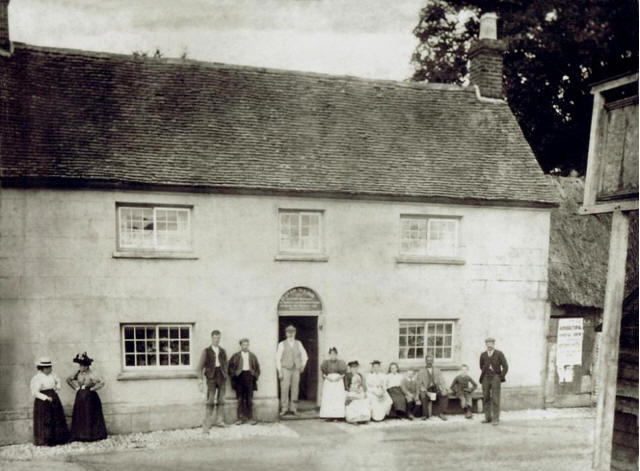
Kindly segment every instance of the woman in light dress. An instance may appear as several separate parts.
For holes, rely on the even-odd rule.
[[[397,417],[402,418],[407,417],[407,403],[405,395],[402,390],[401,387],[404,376],[400,373],[398,363],[392,362],[389,366],[385,381],[385,388],[387,392],[392,400],[392,406],[390,414],[391,417]]]
[[[341,419],[345,418],[345,405],[346,393],[344,385],[344,377],[347,372],[347,366],[344,361],[338,359],[338,350],[333,346],[329,351],[329,359],[323,361],[321,365],[321,369],[324,381],[322,395],[322,399],[319,416],[326,419],[331,420]]]
[[[346,405],[345,418],[347,422],[356,424],[369,422],[371,418],[371,414],[369,402],[366,393],[365,384],[362,375],[358,372],[359,366],[358,361],[352,361],[348,364],[350,371],[345,375],[344,384],[346,391]]]
[[[53,446],[66,443],[70,437],[63,409],[57,392],[60,388],[60,381],[57,375],[52,372],[52,363],[49,357],[41,357],[36,364],[38,372],[30,381],[30,390],[34,398],[33,417],[33,424],[34,444],[38,446]]]
[[[386,390],[385,383],[386,376],[381,370],[381,362],[375,359],[371,364],[372,368],[371,373],[367,377],[366,382],[367,392],[367,396],[369,400],[372,420],[377,421],[383,421],[391,409],[392,400]]]

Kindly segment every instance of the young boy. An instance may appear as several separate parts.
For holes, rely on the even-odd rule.
[[[450,388],[455,396],[459,398],[461,406],[465,412],[465,416],[468,420],[472,418],[471,407],[472,409],[472,400],[471,395],[477,387],[477,383],[468,375],[468,366],[464,364],[461,367],[461,372],[453,381]]]
[[[412,420],[416,419],[416,415],[420,415],[421,407],[421,403],[419,397],[418,384],[416,378],[416,369],[409,369],[407,373],[407,377],[403,378],[401,385],[401,389],[405,396],[407,403],[407,411],[408,417]]]

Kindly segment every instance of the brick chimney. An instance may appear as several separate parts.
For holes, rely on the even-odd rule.
[[[9,34],[9,27],[8,10],[9,0],[0,0],[0,55],[6,56],[10,55],[12,51],[12,47]]]
[[[503,98],[502,78],[503,62],[503,54],[506,48],[504,42],[497,39],[497,15],[494,13],[484,13],[480,19],[480,29],[479,38],[472,45],[469,51],[469,56],[470,64],[469,68],[471,85],[478,85],[481,96],[492,98]]]

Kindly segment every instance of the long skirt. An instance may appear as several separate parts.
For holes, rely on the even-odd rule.
[[[40,446],[52,446],[66,443],[69,439],[69,433],[62,405],[56,392],[52,389],[39,391],[52,399],[52,401],[44,401],[40,399],[35,399],[33,411],[33,422],[34,444]]]
[[[391,409],[392,401],[387,392],[383,390],[381,396],[376,395],[372,391],[366,392],[369,399],[369,403],[371,411],[371,419],[375,421],[383,421]]]
[[[348,423],[358,423],[369,422],[371,418],[371,413],[369,401],[363,393],[361,396],[352,397],[352,398],[347,397],[347,403],[345,413],[345,418]]]
[[[73,411],[71,435],[73,440],[80,441],[94,441],[104,439],[108,436],[103,415],[101,401],[97,392],[86,389],[77,390]]]
[[[324,380],[322,395],[322,400],[319,415],[322,418],[345,418],[345,403],[346,393],[343,382],[338,374],[331,374]]]
[[[392,400],[392,406],[391,411],[392,415],[398,416],[402,416],[402,417],[407,415],[407,403],[406,398],[400,387],[395,386],[388,389],[387,391]]]

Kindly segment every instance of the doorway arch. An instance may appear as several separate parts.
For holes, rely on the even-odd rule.
[[[322,315],[323,306],[319,297],[315,291],[307,287],[297,286],[286,291],[279,299],[277,308],[278,320],[278,342],[285,338],[284,330],[289,324],[297,328],[297,339],[301,341],[308,355],[309,360],[300,380],[300,386],[299,401],[307,401],[315,405],[319,398],[319,332],[321,324],[320,319]]]

